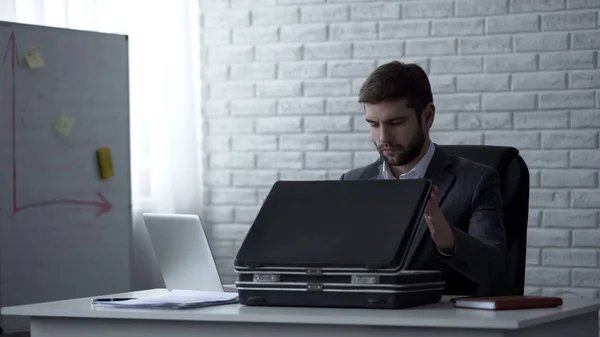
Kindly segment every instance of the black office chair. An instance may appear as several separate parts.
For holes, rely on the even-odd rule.
[[[504,202],[504,223],[506,235],[508,253],[509,291],[511,295],[523,295],[524,291],[526,259],[527,229],[528,223],[530,178],[528,167],[516,148],[512,147],[480,145],[440,145],[440,148],[450,154],[492,167],[498,171],[501,181],[502,194]]]

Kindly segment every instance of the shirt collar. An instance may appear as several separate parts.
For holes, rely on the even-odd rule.
[[[428,167],[435,151],[435,147],[432,141],[428,148],[425,154],[417,164],[408,172],[401,175],[398,179],[417,179],[424,178]],[[388,166],[384,161],[381,168],[384,179],[395,179],[395,178]]]

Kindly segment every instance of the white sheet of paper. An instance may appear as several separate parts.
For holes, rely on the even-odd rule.
[[[98,306],[118,308],[171,308],[175,309],[194,308],[225,304],[236,303],[238,299],[238,293],[204,291],[186,290],[180,290],[174,289],[167,294],[152,297],[135,299],[123,301],[107,302],[97,302],[93,304]]]

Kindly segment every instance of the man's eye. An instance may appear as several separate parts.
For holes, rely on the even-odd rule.
[[[370,126],[371,128],[375,128],[380,127],[378,126],[380,125],[371,123]]]

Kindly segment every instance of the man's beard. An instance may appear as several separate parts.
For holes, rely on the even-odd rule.
[[[399,144],[383,143],[378,146],[375,144],[379,153],[386,163],[391,166],[403,166],[409,164],[419,156],[426,142],[425,135],[422,129],[419,128],[419,130],[415,136],[411,140],[406,148]],[[390,156],[384,154],[384,150],[393,150]]]

